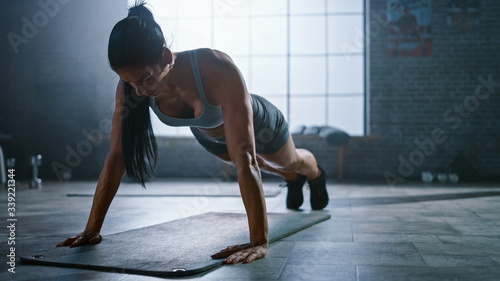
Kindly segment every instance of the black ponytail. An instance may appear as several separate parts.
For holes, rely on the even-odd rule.
[[[153,14],[145,5],[145,1],[137,1],[133,7],[129,8],[128,17],[117,23],[111,33],[108,48],[108,58],[112,69],[116,70],[125,67],[151,67],[157,64],[163,57],[164,37],[160,27],[154,20]],[[149,98],[144,96],[138,96],[135,90],[129,83],[125,83],[125,99],[122,124],[122,149],[127,175],[145,187],[146,177],[152,177],[158,156],[157,144],[152,128],[149,107]]]
[[[151,124],[151,120],[149,108],[149,98],[142,96],[137,96],[135,89],[129,83],[125,83],[125,88],[124,93],[125,99],[124,108],[124,116],[122,122],[122,149],[127,175],[129,177],[133,179],[144,187],[147,177],[153,177],[154,170],[158,156],[158,150],[156,141]]]

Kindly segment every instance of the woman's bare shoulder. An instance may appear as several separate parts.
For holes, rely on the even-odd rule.
[[[222,66],[234,65],[234,63],[230,56],[224,52],[219,50],[208,48],[201,48],[196,50],[199,58],[199,61],[202,62],[209,64],[213,67]]]

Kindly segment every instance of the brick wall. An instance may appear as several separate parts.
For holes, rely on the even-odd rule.
[[[500,140],[497,131],[500,126],[500,87],[494,87],[494,92],[487,97],[484,88],[476,109],[473,97],[477,86],[481,84],[478,77],[500,82],[500,69],[498,49],[500,42],[497,32],[500,28],[500,4],[493,0],[481,0],[480,25],[468,33],[459,33],[446,25],[446,1],[434,0],[432,5],[433,15],[432,21],[433,53],[431,57],[409,58],[388,58],[386,48],[386,32],[383,27],[369,36],[369,129],[371,134],[381,135],[381,140],[358,140],[350,142],[344,168],[346,179],[374,178],[384,180],[384,174],[400,181],[417,177],[423,169],[436,171],[447,168],[455,156],[461,151],[485,179],[500,178]],[[0,131],[14,135],[14,141],[4,146],[7,156],[18,158],[18,172],[25,177],[29,175],[28,156],[39,152],[45,159],[40,176],[47,179],[58,178],[49,164],[58,162],[73,170],[73,179],[97,180],[109,147],[108,140],[91,143],[82,131],[109,134],[109,126],[117,77],[109,68],[106,57],[108,36],[113,25],[126,14],[126,0],[58,1],[59,11],[25,44],[20,44],[17,54],[7,38],[9,31],[22,35],[23,17],[32,20],[34,15],[42,9],[35,1],[18,1],[5,1],[0,10],[0,60],[0,76],[2,103],[0,107]],[[234,177],[233,173],[213,156],[209,154],[192,138],[159,138],[160,157],[156,177]],[[338,150],[317,138],[295,137],[296,146],[312,150],[331,178],[336,176]],[[367,23],[384,24],[374,16],[385,12],[386,0],[370,0],[370,17]],[[422,152],[415,141],[434,140],[434,150],[425,151],[431,147],[427,141]],[[464,108],[463,118],[455,111],[455,104],[462,105],[468,101]],[[400,171],[401,161],[408,162]]]
[[[382,175],[388,171],[404,179],[418,176],[422,170],[430,170],[434,171],[447,170],[456,155],[462,150],[465,156],[475,167],[482,178],[494,178],[500,176],[500,139],[496,132],[500,126],[500,56],[498,50],[500,39],[497,35],[500,25],[500,2],[491,0],[481,1],[480,24],[471,31],[464,33],[454,30],[446,24],[447,1],[432,1],[432,21],[433,55],[429,57],[407,58],[388,58],[386,48],[386,29],[382,28],[370,35],[370,120],[369,127],[371,133],[382,136],[382,141],[373,149],[378,150],[379,159],[370,156],[377,152],[362,148],[368,157],[361,155],[350,157],[347,172],[350,176],[356,176],[359,162],[365,162],[370,171],[365,173],[373,176]],[[387,0],[370,0],[370,23],[381,26],[375,15],[379,15],[385,11]],[[489,75],[497,84],[492,94],[482,88],[478,98],[475,93],[476,87],[482,84],[481,79],[488,79]],[[444,134],[437,142],[432,140],[433,132]],[[422,149],[414,142],[426,142]],[[413,174],[408,166],[415,168]],[[423,161],[418,157],[423,155]],[[435,147],[432,151],[432,142]]]

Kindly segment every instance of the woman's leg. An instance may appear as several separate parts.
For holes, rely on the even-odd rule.
[[[298,174],[306,175],[309,180],[317,179],[321,174],[321,173],[318,167],[316,159],[312,153],[305,149],[297,149],[291,136],[290,136],[283,147],[275,153],[271,154],[258,154],[267,163],[265,164],[276,170],[288,175],[293,174],[296,178]]]
[[[293,173],[295,178],[294,180],[289,180],[285,178],[287,181],[288,192],[287,197],[287,208],[292,209],[299,209],[303,202],[303,197],[302,188],[306,180],[308,181],[311,194],[310,199],[312,210],[320,210],[326,207],[329,201],[329,197],[326,188],[326,176],[323,171],[318,165],[316,159],[312,153],[304,149],[297,149],[291,136],[290,136],[284,146],[276,152],[272,154],[263,154],[259,155],[264,159],[265,164],[278,171],[288,174]]]
[[[257,155],[257,159],[258,163],[260,169],[266,172],[280,176],[286,181],[293,181],[297,178],[298,174],[295,172],[290,172],[276,169],[267,164],[267,162],[259,155]]]
[[[317,179],[321,173],[318,167],[316,159],[312,153],[305,149],[299,149],[295,148],[295,145],[291,136],[290,136],[288,140],[280,150],[273,154],[258,154],[257,158],[259,166],[264,171],[282,176],[287,181],[291,181],[296,179],[298,174],[306,175],[309,180]],[[229,154],[214,155],[227,164],[232,164]]]
[[[329,200],[326,188],[326,180],[322,170],[318,167],[317,162],[313,154],[307,150],[303,149],[296,149],[292,137],[290,136],[284,146],[278,152],[271,154],[257,154],[257,159],[260,169],[264,171],[282,176],[287,183],[288,190],[287,199],[287,208],[292,209],[297,209],[303,204],[303,199],[302,188],[306,180],[308,180],[311,192],[311,205],[312,209],[317,210],[324,209],[327,205]],[[229,164],[233,164],[228,154],[215,155],[223,161]]]
[[[287,172],[281,171],[270,166],[264,161],[260,155],[257,155],[257,161],[260,169],[266,172],[277,175],[282,177],[287,181],[292,181],[296,179],[297,177],[297,173],[295,172]],[[219,155],[214,155],[217,157],[222,161],[226,163],[226,164],[233,165],[233,164],[230,158],[229,154],[223,154]]]

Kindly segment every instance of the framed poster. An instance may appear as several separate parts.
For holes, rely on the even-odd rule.
[[[387,38],[387,49],[389,57],[419,57],[432,55],[432,38],[431,33],[432,27],[431,23],[432,19],[432,9],[431,0],[387,0],[388,27]]]
[[[471,31],[474,27],[479,25],[480,7],[480,0],[449,0],[449,6],[447,16],[447,25],[460,32],[464,32]]]

